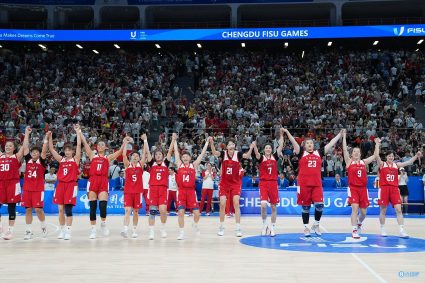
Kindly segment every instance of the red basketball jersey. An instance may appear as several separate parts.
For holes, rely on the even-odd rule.
[[[62,158],[61,162],[60,162],[57,176],[59,182],[68,183],[72,182],[76,182],[78,179],[79,171],[79,167],[74,158],[67,160],[64,158]]]
[[[260,180],[267,181],[277,181],[278,175],[278,168],[276,158],[273,154],[268,159],[264,154],[263,156],[259,166],[259,176]]]
[[[224,156],[221,167],[221,181],[223,184],[234,185],[241,185],[240,169],[241,170],[242,169],[238,157],[238,152],[234,150],[234,153],[232,157],[229,156],[227,151],[224,151]]]
[[[196,171],[194,166],[192,162],[187,166],[182,163],[179,168],[177,174],[176,181],[179,189],[195,189],[196,185],[195,183],[196,179]]]
[[[366,166],[363,160],[357,161],[359,162],[352,161],[350,165],[349,165],[347,169],[348,175],[348,184],[349,186],[362,187],[366,187],[367,185],[368,180],[367,179],[367,175]]]
[[[322,160],[321,156],[318,150],[314,150],[316,151],[310,152],[304,151],[299,161],[299,165],[298,184],[301,186],[322,186],[321,174]]]
[[[149,186],[163,186],[168,187],[168,179],[169,175],[167,163],[163,162],[159,164],[156,162],[154,162],[151,167],[150,172]]]
[[[26,168],[24,178],[23,190],[26,191],[44,191],[44,176],[46,169],[46,168],[41,159],[34,161],[31,159],[26,162]]]
[[[92,160],[90,166],[90,177],[96,176],[100,176],[108,178],[109,162],[109,160],[107,156],[104,156],[102,157],[98,155],[96,155]]]
[[[142,193],[143,191],[143,169],[139,161],[136,165],[130,164],[125,171],[125,178],[124,193]]]
[[[20,179],[20,166],[21,166],[20,162],[16,157],[16,155],[11,155],[13,156],[8,157],[4,154],[3,153],[0,157],[0,180],[5,180]]]
[[[398,168],[396,164],[394,163],[390,166],[387,162],[383,162],[385,163],[380,167],[379,172],[379,178],[380,186],[394,186],[398,187]]]

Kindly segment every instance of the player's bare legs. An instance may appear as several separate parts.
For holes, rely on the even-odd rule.
[[[381,235],[385,237],[387,236],[387,234],[384,228],[386,219],[386,216],[387,206],[380,206],[380,211],[379,218],[381,229]]]
[[[236,231],[236,236],[238,237],[242,237],[243,234],[242,233],[240,225],[241,218],[240,205],[240,196],[238,195],[234,195],[233,198],[233,204],[235,213]]]
[[[179,240],[183,240],[184,238],[184,222],[185,208],[183,207],[178,209],[178,219],[179,231],[179,235],[177,239]]]
[[[224,234],[224,224],[225,214],[227,198],[226,196],[220,196],[220,211],[219,209],[220,224],[218,234],[219,236],[223,236]]]
[[[198,225],[200,218],[200,212],[199,208],[194,208],[193,210],[194,220],[193,227],[195,234],[199,236],[200,235],[200,231],[198,227]]]
[[[133,209],[133,229],[132,238],[136,238],[138,237],[137,233],[137,229],[139,217],[139,209]]]
[[[149,221],[148,219],[149,225],[149,239],[152,240],[154,239],[154,230],[155,220],[155,216],[157,213],[158,206],[154,205],[150,205],[149,208],[150,209],[149,216]]]
[[[408,238],[409,237],[407,233],[404,230],[404,219],[402,211],[402,206],[401,204],[397,204],[393,206],[395,207],[394,208],[396,213],[397,220],[398,226],[399,224],[400,237],[404,238]]]
[[[352,203],[351,205],[352,211],[351,215],[352,233],[352,237],[356,239],[358,239],[360,238],[358,230],[358,220],[359,222],[358,216],[359,208],[359,204],[355,203]]]
[[[277,217],[277,208],[276,204],[271,204],[271,234],[270,234],[273,238],[276,234],[275,233],[275,229]]]
[[[267,223],[267,201],[263,200],[261,202],[261,215],[263,226],[261,234],[263,236],[265,236],[267,233],[268,228]]]
[[[165,226],[167,219],[167,205],[165,204],[163,205],[159,205],[159,209],[161,222],[162,227],[161,228],[161,236],[162,238],[166,238],[167,236],[166,229],[165,231]]]
[[[362,227],[364,219],[366,218],[367,208],[359,208],[360,214],[359,212],[357,226],[358,233],[361,233],[362,231]]]
[[[125,207],[125,212],[123,224],[124,226],[122,231],[121,232],[121,236],[125,238],[128,238],[128,228],[130,221],[131,207]]]

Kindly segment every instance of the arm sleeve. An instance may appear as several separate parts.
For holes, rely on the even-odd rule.
[[[30,153],[28,154],[24,157],[26,163],[27,162],[31,159],[31,154]]]
[[[321,157],[324,157],[325,156],[325,152],[324,148],[320,148],[318,151]]]
[[[299,154],[298,155],[298,159],[302,159],[300,158],[302,157],[304,153],[304,149],[302,148],[301,147]]]
[[[241,161],[243,158],[243,153],[239,151],[238,152],[238,156],[237,156],[239,161]]]

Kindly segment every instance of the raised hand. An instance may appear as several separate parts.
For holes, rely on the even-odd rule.
[[[147,135],[145,134],[144,133],[141,137],[142,140],[145,141],[147,140]]]
[[[81,131],[80,125],[79,124],[75,124],[74,126],[74,130],[78,133],[80,131]]]
[[[377,145],[379,145],[381,143],[381,139],[379,138],[375,138],[375,140],[374,140]]]
[[[172,141],[176,141],[177,139],[177,135],[178,134],[174,133],[172,135]]]
[[[422,157],[422,152],[420,151],[419,150],[416,154],[417,157],[420,158]]]
[[[27,126],[25,130],[25,134],[30,134],[32,131],[31,127],[29,126]]]

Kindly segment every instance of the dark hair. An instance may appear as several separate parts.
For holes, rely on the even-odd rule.
[[[227,140],[227,144],[229,144],[231,142],[235,144],[236,144],[236,140],[234,138],[230,138]]]
[[[31,148],[30,151],[30,152],[37,151],[40,153],[41,153],[41,148],[37,146],[35,146]]]
[[[391,155],[391,154],[395,155],[395,152],[391,150],[387,150],[389,151],[385,152],[385,156]]]
[[[270,146],[272,149],[273,151],[273,145],[271,143],[267,143],[264,145],[264,149],[266,146]]]
[[[74,147],[70,144],[66,144],[65,146],[64,144],[63,150],[70,149],[70,150],[74,150]]]

